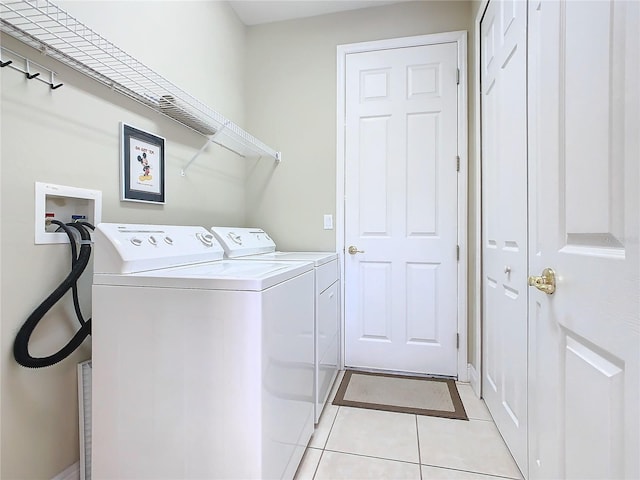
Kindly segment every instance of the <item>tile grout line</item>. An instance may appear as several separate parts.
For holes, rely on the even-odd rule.
[[[498,479],[511,480],[520,480],[513,477],[496,474],[483,472],[472,470],[467,470],[459,468],[450,467],[446,467],[441,465],[431,464],[424,464],[424,466],[436,468],[444,470],[448,470],[458,472],[462,472],[469,473],[477,475],[482,475]]]
[[[324,443],[322,447],[323,452],[325,450],[332,432],[334,426],[341,408],[342,407],[338,406],[336,414],[333,419],[326,438]]]
[[[324,455],[325,450],[323,448],[321,451],[320,457],[317,464],[316,465],[312,476],[312,480],[315,480],[320,464]]]
[[[386,461],[420,466],[419,463],[391,458],[368,455],[358,453],[348,452],[343,452],[343,451],[327,449],[328,450],[324,450],[332,453],[336,453],[342,455],[354,456],[357,457],[373,459]]]
[[[423,480],[422,475],[422,463],[420,445],[419,431],[418,420],[418,416],[414,415],[415,424],[416,428],[416,435],[418,451],[418,464],[419,468],[420,480]]]
[[[333,419],[325,440],[322,445],[320,457],[317,464],[316,464],[312,478],[312,480],[315,480],[321,462],[325,453],[327,444],[336,421],[339,412],[341,407],[337,405],[337,410],[336,414]]]

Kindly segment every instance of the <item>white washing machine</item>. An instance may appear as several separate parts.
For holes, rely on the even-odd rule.
[[[243,262],[223,260],[223,250],[211,233],[201,227],[100,224],[95,232],[93,301],[92,474],[93,480],[114,479],[292,479],[313,431],[314,415],[313,343],[308,337],[314,321],[314,279],[312,262]]]
[[[315,423],[317,423],[339,369],[339,293],[339,270],[336,252],[277,252],[275,243],[264,230],[257,228],[214,227],[210,229],[224,248],[226,257],[230,259],[271,261],[278,260],[312,261],[314,265],[315,279],[315,324],[314,329],[315,357],[314,363],[315,381]]]

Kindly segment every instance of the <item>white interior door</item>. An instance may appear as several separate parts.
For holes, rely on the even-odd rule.
[[[550,2],[530,1],[530,174],[531,180],[530,273],[539,276],[545,267],[555,269],[557,289],[551,296],[530,287],[531,395],[530,477],[534,478],[601,479],[640,478],[639,408],[640,306],[639,210],[639,113],[640,3],[635,1]]]
[[[361,251],[353,254],[345,253],[345,366],[456,376],[457,372],[457,124],[457,44],[454,42],[350,54],[346,58],[345,209],[345,244]]]
[[[527,208],[527,52],[526,48],[527,28],[526,2],[520,0],[491,0],[481,22],[482,158],[483,237],[482,242],[483,264],[483,397],[502,435],[521,471],[527,472]]]

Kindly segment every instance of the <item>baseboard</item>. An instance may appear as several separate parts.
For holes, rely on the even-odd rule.
[[[76,463],[72,465],[54,477],[52,480],[80,480],[80,463],[76,461]]]
[[[477,371],[472,364],[468,364],[468,372],[469,382],[474,392],[478,398],[481,398],[481,390],[480,379]]]

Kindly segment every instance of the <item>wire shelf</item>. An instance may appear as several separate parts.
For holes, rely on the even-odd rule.
[[[90,77],[207,137],[212,141],[242,156],[270,156],[279,161],[280,154],[217,112],[195,98],[125,52],[48,0],[1,0],[0,5],[0,30]]]

